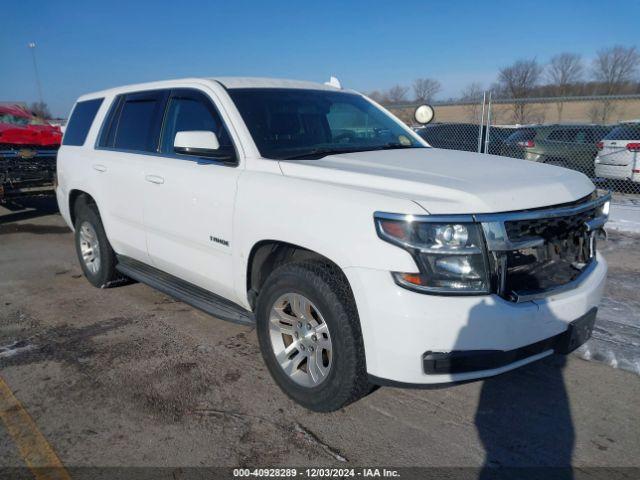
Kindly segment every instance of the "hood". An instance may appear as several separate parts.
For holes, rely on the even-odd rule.
[[[502,212],[543,207],[574,201],[590,194],[595,189],[593,184],[584,174],[564,168],[518,159],[451,150],[424,148],[375,151],[332,155],[316,160],[293,160],[280,162],[283,175],[348,186],[355,188],[410,199],[432,214],[483,213]]]

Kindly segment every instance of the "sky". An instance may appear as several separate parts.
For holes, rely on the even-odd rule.
[[[3,3],[0,36],[0,101],[36,102],[38,94],[29,42],[36,42],[35,52],[45,101],[55,116],[66,116],[76,98],[84,93],[131,83],[192,76],[267,76],[322,81],[336,75],[345,87],[367,92],[402,84],[409,86],[415,78],[430,77],[441,81],[440,99],[456,97],[467,84],[477,81],[486,86],[496,80],[498,70],[520,58],[535,58],[543,64],[555,54],[567,51],[581,54],[588,64],[600,49],[617,44],[640,47],[638,28],[640,1],[599,0],[444,1],[345,1],[248,1],[142,0],[118,1],[14,0]]]

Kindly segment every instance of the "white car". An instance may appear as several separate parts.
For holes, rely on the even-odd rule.
[[[593,185],[585,175],[558,167],[474,153],[434,149],[385,109],[357,92],[310,82],[253,78],[199,78],[134,85],[84,95],[75,103],[58,157],[58,200],[61,213],[74,232],[78,256],[87,279],[97,287],[114,286],[127,277],[147,284],[222,319],[255,325],[264,360],[277,384],[301,405],[316,411],[333,411],[367,394],[374,385],[420,386],[465,381],[499,374],[558,352],[566,354],[590,338],[608,267],[595,248],[595,241],[608,216],[608,196],[597,196]]]
[[[629,180],[635,182],[640,183],[640,121],[622,123],[612,129],[597,145],[599,151],[595,161],[595,177],[623,180]]]

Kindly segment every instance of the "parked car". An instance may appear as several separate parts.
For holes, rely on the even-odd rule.
[[[593,162],[597,153],[596,145],[606,134],[610,129],[610,127],[599,125],[544,125],[522,128],[515,132],[506,139],[503,146],[503,155],[544,163],[556,165],[579,171],[590,177],[594,176]]]
[[[54,179],[56,164],[56,154],[63,134],[60,129],[37,117],[19,105],[0,106],[0,201],[4,201],[32,195],[52,194],[54,190]]]
[[[472,124],[456,123],[429,124],[414,130],[432,147],[438,148],[476,152],[478,151],[478,139],[480,131],[479,125]],[[498,127],[492,127],[489,129],[490,141],[487,149],[485,146],[486,132],[487,128],[483,125],[482,129],[481,148],[482,152],[493,154],[500,154],[504,140],[514,131],[510,128]]]
[[[46,121],[34,115],[24,108],[18,105],[0,105],[0,146],[16,146],[39,147],[59,147],[62,137],[62,133],[60,127],[51,125]]]
[[[598,143],[597,147],[599,151],[595,161],[595,175],[599,177],[613,179],[628,180],[635,182],[640,182],[640,121],[622,123],[614,128]]]
[[[299,404],[316,411],[333,411],[368,393],[373,385],[412,386],[466,381],[496,375],[555,353],[567,353],[586,341],[591,334],[607,271],[606,262],[595,249],[596,234],[607,220],[609,196],[599,196],[589,179],[568,169],[474,153],[433,149],[401,121],[361,94],[329,85],[287,80],[244,78],[208,78],[165,81],[117,88],[82,96],[74,105],[58,157],[58,202],[62,216],[74,231],[78,258],[87,280],[96,287],[113,287],[129,276],[222,319],[255,326],[263,358],[276,383]]]

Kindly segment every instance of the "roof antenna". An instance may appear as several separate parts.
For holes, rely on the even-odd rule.
[[[338,89],[342,89],[342,87],[340,82],[337,77],[333,76],[331,76],[328,82],[326,82],[323,84],[334,87]]]

